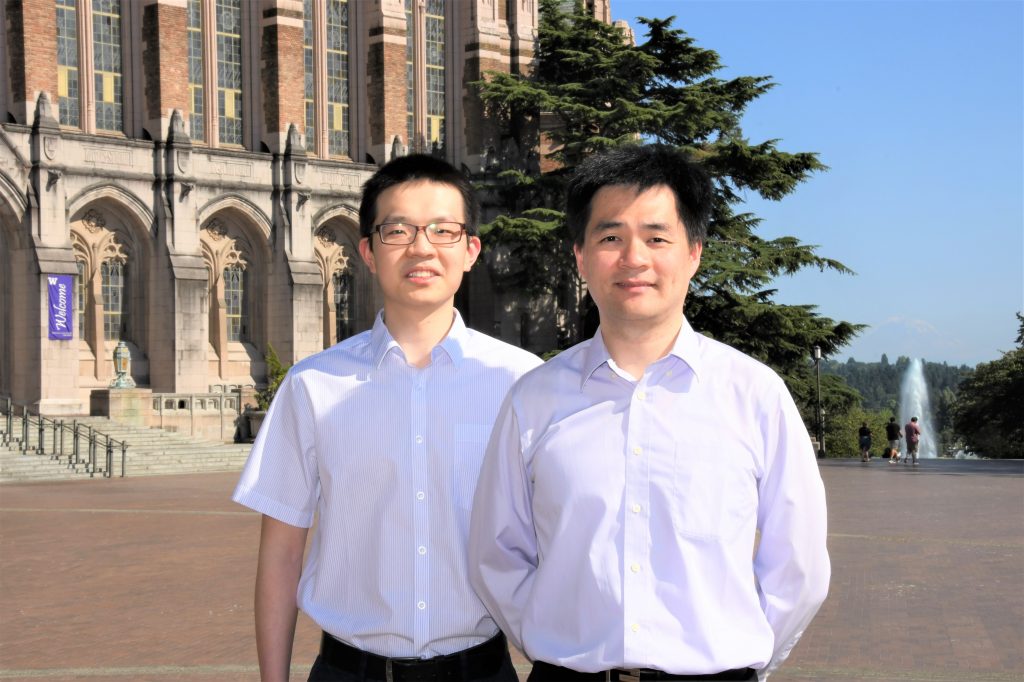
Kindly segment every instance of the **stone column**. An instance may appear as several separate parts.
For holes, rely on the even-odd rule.
[[[263,92],[264,142],[272,153],[282,153],[287,143],[288,126],[294,124],[302,128],[305,120],[304,99],[303,10],[302,0],[264,0],[262,5],[261,30],[261,74]]]
[[[366,83],[368,110],[374,114],[370,117],[368,154],[379,165],[383,165],[397,153],[401,153],[411,145],[407,137],[406,112],[407,87],[406,78],[406,24],[403,0],[380,0],[379,6],[364,7],[367,29],[366,37],[367,49],[367,72]]]
[[[23,356],[25,367],[31,368],[31,376],[25,376],[22,395],[14,398],[43,414],[70,414],[83,412],[84,408],[77,393],[78,375],[78,343],[74,340],[50,340],[48,332],[48,275],[77,274],[65,216],[65,191],[62,179],[64,166],[60,165],[61,139],[59,126],[53,114],[49,98],[44,91],[39,98],[34,118],[31,146],[30,226],[38,270],[31,273],[35,278],[36,293],[23,301],[23,333],[28,337]]]

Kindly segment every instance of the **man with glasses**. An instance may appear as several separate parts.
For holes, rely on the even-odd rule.
[[[256,635],[262,681],[287,681],[298,607],[323,629],[321,648],[308,679],[314,681],[487,680],[513,682],[517,680],[505,639],[467,582],[466,546],[470,509],[487,439],[503,397],[517,378],[540,363],[538,357],[467,328],[454,307],[454,294],[481,251],[477,230],[478,207],[469,181],[448,163],[430,156],[412,155],[389,162],[365,184],[360,210],[360,255],[374,275],[384,299],[373,328],[296,364],[280,386],[233,497],[263,515],[256,588]],[[316,519],[311,547],[303,566],[307,532]]]

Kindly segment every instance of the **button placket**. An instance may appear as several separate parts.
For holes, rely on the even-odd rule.
[[[642,632],[643,619],[648,606],[645,602],[648,575],[645,568],[650,562],[649,549],[651,541],[649,521],[650,477],[650,458],[654,455],[648,442],[651,425],[657,421],[651,418],[652,403],[650,391],[646,387],[646,373],[633,389],[629,399],[629,411],[627,420],[626,443],[624,504],[629,511],[625,516],[623,563],[624,580],[623,589],[623,620],[625,627],[623,646],[627,658],[643,657],[642,641],[635,636]]]
[[[430,367],[414,371],[410,388],[410,433],[409,450],[410,464],[413,475],[412,487],[417,503],[413,505],[413,530],[412,547],[414,582],[414,624],[413,636],[415,649],[420,650],[429,639],[429,617],[426,606],[430,603],[429,584],[429,559],[426,555],[426,549],[429,545],[430,523],[430,499],[426,493],[430,488],[428,426],[428,402]]]

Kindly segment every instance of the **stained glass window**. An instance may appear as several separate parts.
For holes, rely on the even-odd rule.
[[[201,0],[188,0],[187,12],[188,60],[191,139],[196,140],[205,140],[204,109],[204,80]]]
[[[93,53],[96,117],[96,129],[121,132],[123,128],[122,99],[121,10],[120,0],[92,0]]]
[[[74,0],[56,0],[58,84],[58,97],[59,123],[66,125],[80,127],[79,79],[78,56],[77,12]]]
[[[217,86],[219,138],[220,143],[239,145],[243,144],[242,64],[241,22],[242,18],[241,0],[216,0],[216,14]]]

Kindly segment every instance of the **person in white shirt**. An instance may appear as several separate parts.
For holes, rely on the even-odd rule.
[[[472,584],[505,633],[534,663],[529,682],[587,680],[753,680],[764,677],[784,660],[825,599],[830,579],[824,490],[809,435],[784,382],[768,367],[725,345],[693,332],[682,311],[689,284],[699,265],[711,211],[712,187],[707,172],[676,149],[653,145],[623,147],[589,158],[580,166],[568,189],[567,221],[574,238],[577,264],[600,313],[599,332],[524,376],[509,393],[496,422],[476,491],[470,534],[469,562]]]
[[[468,583],[466,545],[472,499],[487,440],[500,404],[516,379],[541,362],[536,356],[467,328],[454,307],[455,292],[480,252],[477,204],[469,181],[448,163],[430,156],[412,155],[389,162],[366,183],[360,209],[360,252],[383,293],[383,309],[372,328],[296,364],[281,383],[232,498],[263,514],[255,597],[257,651],[263,682],[288,680],[298,607],[323,629],[321,648],[309,676],[309,681],[426,680],[513,682],[517,679],[504,637]],[[310,550],[303,566],[308,528],[314,527]]]

